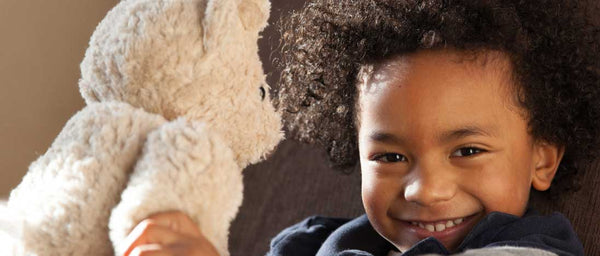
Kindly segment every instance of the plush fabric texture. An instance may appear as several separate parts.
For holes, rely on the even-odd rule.
[[[273,150],[282,138],[280,115],[274,108],[269,98],[269,90],[258,54],[258,33],[265,27],[271,5],[268,0],[123,0],[112,9],[96,28],[81,66],[82,77],[79,86],[87,106],[71,118],[45,154],[32,163],[21,184],[12,191],[6,208],[1,208],[0,227],[15,243],[0,249],[0,255],[121,255],[124,249],[122,243],[126,235],[143,219],[154,213],[175,210],[187,213],[222,256],[228,255],[228,239],[230,223],[237,213],[243,197],[242,170],[249,164],[261,161]]]
[[[23,253],[18,246],[19,242],[18,240],[21,236],[20,227],[20,223],[17,221],[18,217],[13,215],[12,211],[9,211],[7,207],[7,203],[3,198],[0,202],[0,245],[1,251],[6,253],[6,255],[19,255],[23,254]]]
[[[181,210],[193,219],[207,238],[221,254],[226,256],[229,226],[241,204],[243,190],[241,169],[235,161],[232,148],[216,133],[207,130],[204,122],[191,122],[182,118],[168,123],[151,132],[144,145],[144,151],[139,159],[117,206],[112,212],[109,225],[111,239],[117,250],[117,255],[122,255],[121,244],[126,236],[137,223],[151,214],[167,210]]]
[[[469,250],[463,253],[458,254],[454,254],[454,256],[474,256],[478,255],[495,256],[554,256],[557,254],[542,250],[531,248],[515,247],[507,246],[505,247],[486,248]],[[436,254],[427,254],[426,256],[433,256]],[[394,254],[390,256],[395,256]]]
[[[127,104],[113,102],[89,105],[77,113],[69,120],[48,151],[34,162],[18,187],[11,192],[8,208],[23,220],[22,235],[24,250],[41,255],[73,255],[74,253],[108,255],[113,249],[105,245],[108,240],[107,223],[111,208],[119,201],[119,194],[126,184],[128,172],[134,164],[148,132],[165,122],[162,117],[136,109]]]

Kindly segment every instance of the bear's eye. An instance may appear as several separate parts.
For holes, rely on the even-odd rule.
[[[264,100],[266,95],[266,92],[263,86],[262,86],[259,88],[260,92],[261,100]]]

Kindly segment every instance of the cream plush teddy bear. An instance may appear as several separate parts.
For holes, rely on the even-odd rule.
[[[13,245],[9,254],[36,255],[111,255],[123,253],[123,240],[136,224],[151,214],[172,210],[182,211],[192,218],[221,255],[228,255],[228,229],[242,201],[242,171],[247,165],[262,160],[283,138],[280,117],[271,104],[257,46],[258,34],[266,25],[270,9],[269,0],[124,0],[111,10],[95,30],[81,67],[82,76],[79,85],[87,106],[72,117],[45,154],[32,163],[21,184],[11,192],[4,216],[13,216],[12,223],[19,230],[12,233],[20,243]]]

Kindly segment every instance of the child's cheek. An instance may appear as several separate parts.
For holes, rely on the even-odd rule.
[[[375,214],[375,212],[379,212],[385,203],[385,198],[380,195],[385,192],[382,191],[382,187],[381,180],[377,178],[373,171],[364,171],[363,169],[362,176],[361,187],[363,204],[367,213]]]
[[[367,213],[368,214],[381,219],[386,218],[388,211],[394,202],[394,199],[398,197],[401,181],[401,177],[397,177],[397,174],[381,172],[375,169],[370,169],[368,170],[363,170],[362,175],[362,194],[363,204]]]
[[[471,195],[481,203],[485,209],[486,214],[495,211],[507,213],[520,216],[524,213],[528,200],[530,188],[530,180],[526,166],[519,165],[518,161],[506,159],[499,155],[495,158],[485,159],[478,159],[478,163],[472,161],[468,167],[463,169],[465,174],[460,182],[466,193]]]
[[[370,221],[376,230],[381,233],[385,228],[387,220],[387,210],[390,204],[389,196],[389,192],[386,191],[384,186],[385,182],[372,176],[365,177],[363,174],[362,187],[362,195],[363,205]]]

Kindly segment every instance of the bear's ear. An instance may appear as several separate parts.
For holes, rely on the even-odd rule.
[[[204,39],[206,48],[210,48],[212,44],[218,44],[235,25],[241,22],[243,27],[246,31],[258,34],[267,24],[270,12],[270,4],[269,0],[207,0],[205,14],[202,23],[204,30]]]
[[[267,0],[241,0],[238,6],[238,10],[241,22],[246,30],[259,32],[263,30],[267,24],[270,12],[270,2]]]
[[[235,22],[239,22],[237,15],[237,7],[239,0],[207,0],[205,6],[200,6],[200,8],[205,7],[204,11],[204,15],[201,19],[203,30],[203,38],[205,51],[209,51],[214,46],[219,45],[231,30]]]

